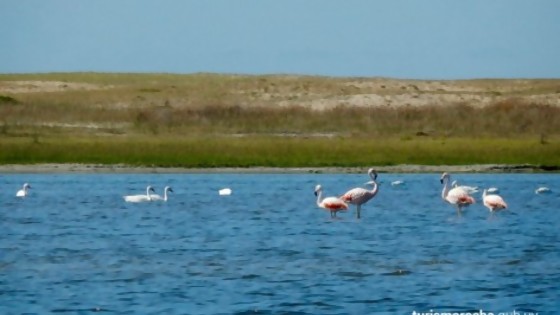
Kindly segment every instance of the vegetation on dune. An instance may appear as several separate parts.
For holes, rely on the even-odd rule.
[[[454,82],[351,78],[328,78],[297,76],[270,76],[139,74],[72,73],[68,74],[0,75],[0,163],[91,163],[198,167],[242,166],[276,166],[280,167],[389,165],[394,164],[422,164],[527,163],[560,166],[560,107],[539,101],[535,96],[560,94],[560,80],[478,80]],[[393,100],[435,97],[433,102],[421,106],[380,104],[367,100],[371,95]],[[493,101],[484,106],[472,105],[468,100],[482,97]],[[51,82],[48,88],[41,89],[40,82]],[[435,102],[445,96],[454,101]]]

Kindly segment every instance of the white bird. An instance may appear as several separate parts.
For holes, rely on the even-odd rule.
[[[501,196],[493,194],[489,195],[487,194],[487,190],[483,190],[483,203],[491,212],[496,211],[497,211],[508,208],[506,203]]]
[[[470,196],[467,191],[459,187],[449,188],[450,175],[445,171],[439,181],[444,185],[441,196],[443,200],[457,207],[457,213],[460,215],[463,207],[466,207],[475,202],[473,197]]]
[[[352,189],[348,191],[340,198],[345,202],[356,205],[356,212],[357,218],[361,218],[361,205],[366,203],[376,195],[378,191],[378,185],[376,181],[377,173],[374,169],[370,168],[368,171],[368,174],[372,180],[364,184],[369,184],[373,185],[372,190],[368,190],[360,187]]]
[[[542,186],[542,187],[537,188],[535,191],[536,194],[549,193],[551,192],[551,189],[547,187]]]
[[[456,180],[452,182],[451,186],[454,188],[458,187],[459,188],[463,189],[465,191],[469,194],[474,194],[479,192],[478,187],[474,186],[459,185],[457,181],[458,180]]]
[[[162,201],[166,202],[168,199],[168,192],[173,192],[172,188],[170,186],[166,186],[164,189],[164,195],[162,198],[161,196],[156,194],[153,194],[149,197],[151,197],[151,201]]]
[[[391,182],[391,184],[392,186],[396,186],[404,184],[404,181],[400,180],[398,180]]]
[[[152,186],[147,186],[146,191],[146,195],[132,195],[124,196],[124,200],[127,202],[137,203],[142,202],[150,202],[152,199],[150,193],[151,192],[155,192],[155,191]]]
[[[219,195],[223,196],[227,195],[231,195],[232,194],[232,190],[229,188],[224,188],[219,190]]]
[[[491,187],[487,189],[487,191],[486,189],[487,193],[494,194],[499,192],[499,189],[495,187]]]
[[[322,198],[322,185],[317,185],[314,192],[317,197],[317,203],[318,207],[329,210],[332,218],[336,217],[337,211],[345,211],[348,209],[348,205],[344,201],[339,198],[335,197],[330,197]]]
[[[22,198],[27,196],[28,194],[28,189],[32,188],[31,187],[28,183],[24,183],[23,188],[17,191],[16,196],[17,197],[22,197]]]

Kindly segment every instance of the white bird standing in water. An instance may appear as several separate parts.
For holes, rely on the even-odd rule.
[[[493,194],[487,194],[486,188],[483,192],[483,204],[492,212],[508,208],[506,203],[501,196]]]
[[[463,207],[466,207],[475,202],[473,197],[470,196],[467,191],[466,191],[460,187],[455,187],[450,189],[449,184],[450,179],[450,175],[445,171],[439,181],[444,185],[441,196],[443,200],[457,207],[457,214],[460,215]]]
[[[368,190],[360,187],[351,189],[344,194],[341,198],[344,202],[356,205],[356,215],[358,219],[361,218],[361,205],[366,203],[376,195],[378,191],[378,185],[376,181],[377,176],[377,172],[372,168],[368,169],[368,174],[372,180],[364,184],[369,184],[373,185],[372,190]]]
[[[467,192],[469,194],[473,194],[478,193],[478,187],[473,186],[459,185],[457,181],[455,180],[454,180],[451,185],[454,188],[460,188]]]
[[[150,194],[150,192],[154,192],[155,194],[155,191],[152,186],[147,186],[146,191],[146,195],[132,195],[124,196],[124,200],[127,202],[135,203],[144,202],[148,202],[152,200],[152,198]]]
[[[17,197],[22,197],[22,198],[27,196],[28,194],[28,189],[32,188],[31,187],[28,183],[24,183],[23,188],[17,191],[16,196]]]
[[[332,218],[336,217],[337,211],[345,211],[348,209],[348,205],[343,201],[339,198],[335,197],[330,197],[322,198],[322,185],[317,185],[314,192],[317,197],[317,203],[318,207],[329,210]]]
[[[154,194],[151,195],[151,201],[164,201],[164,202],[168,201],[168,192],[173,192],[172,188],[170,186],[166,186],[164,189],[164,195],[162,198],[160,195]]]

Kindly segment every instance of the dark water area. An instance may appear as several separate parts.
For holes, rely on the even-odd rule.
[[[313,192],[316,184],[322,184],[326,196],[340,195],[350,188],[362,186],[369,178],[364,174],[110,174],[11,174],[0,176],[0,314],[283,314],[410,314],[422,312],[507,312],[557,314],[560,306],[560,175],[532,174],[452,174],[462,184],[483,187],[497,187],[509,206],[509,210],[492,214],[482,205],[481,194],[475,194],[476,202],[459,218],[453,207],[441,200],[440,174],[379,174],[380,190],[377,196],[362,207],[362,219],[355,219],[355,207],[334,219],[317,207]],[[123,195],[145,193],[146,185],[153,185],[159,195],[167,184],[174,188],[168,202],[124,203]],[[25,181],[32,185],[30,195],[24,199],[16,198],[15,193]],[[225,187],[233,189],[232,196],[218,196],[218,190]],[[550,194],[534,194],[538,186],[551,187]],[[405,184],[392,186],[394,180],[402,180]]]

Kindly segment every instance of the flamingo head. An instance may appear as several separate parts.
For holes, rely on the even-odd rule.
[[[376,180],[378,175],[378,173],[372,168],[371,167],[368,171],[368,175],[374,180]]]
[[[321,190],[322,192],[322,186],[320,185],[316,185],[314,193],[316,197]]]
[[[449,180],[450,176],[449,173],[445,172],[444,172],[441,177],[440,180],[440,181],[443,185],[445,179]]]
[[[152,186],[148,186],[148,191],[150,191],[155,193],[155,191],[153,187]]]
[[[30,189],[31,188],[30,184],[26,183],[24,183],[23,188],[26,189]]]
[[[166,186],[165,189],[166,191],[171,192],[175,192],[173,190],[170,186]]]

